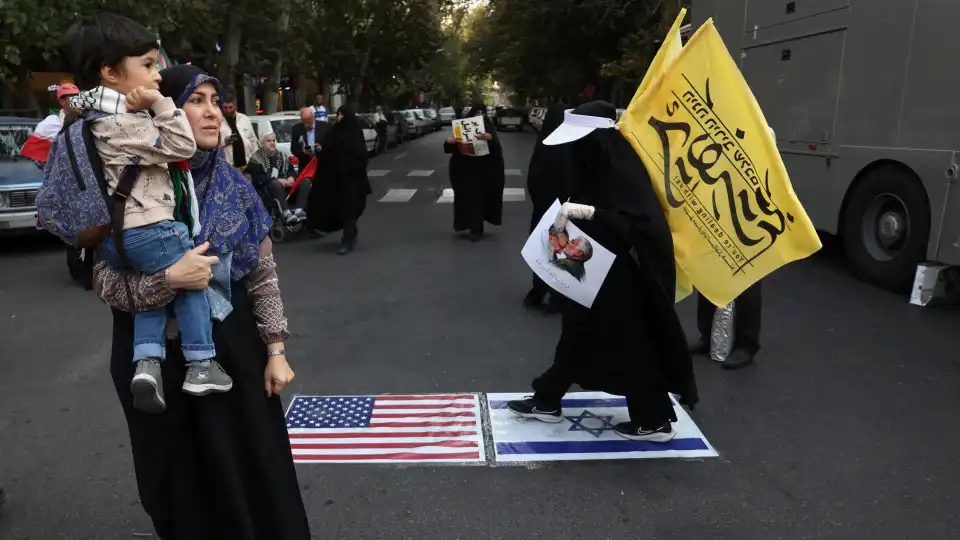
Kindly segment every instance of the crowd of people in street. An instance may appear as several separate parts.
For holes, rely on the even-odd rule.
[[[50,122],[62,136],[73,122],[90,122],[111,195],[118,201],[110,234],[97,239],[98,255],[88,255],[93,289],[112,310],[111,376],[128,426],[140,499],[161,539],[261,538],[306,539],[311,537],[289,444],[279,393],[295,378],[284,348],[289,335],[269,232],[276,218],[284,225],[300,224],[315,238],[342,231],[339,254],[350,254],[358,244],[358,224],[372,190],[367,174],[368,153],[359,118],[350,106],[340,106],[331,122],[322,94],[301,111],[301,122],[292,129],[291,160],[278,149],[275,133],[257,135],[249,118],[237,110],[236,95],[198,66],[180,65],[157,71],[157,40],[149,30],[126,17],[106,14],[82,19],[67,34],[77,86],[63,85],[58,93],[64,111]],[[555,200],[563,202],[557,222],[573,221],[617,256],[591,309],[567,300],[536,277],[522,304],[562,315],[561,334],[552,365],[532,382],[533,395],[508,404],[517,416],[548,422],[563,421],[561,398],[573,385],[627,397],[629,420],[614,427],[618,436],[660,444],[672,440],[677,419],[671,396],[692,409],[699,400],[691,355],[708,353],[714,306],[702,298],[698,301],[698,339],[689,345],[674,306],[675,268],[672,236],[643,164],[629,143],[613,128],[618,115],[612,104],[595,100],[570,109],[559,103],[550,107],[529,166],[528,189],[533,205],[531,231]],[[487,224],[502,224],[505,173],[502,143],[484,105],[476,103],[466,117],[482,116],[489,153],[477,156],[452,136],[443,142],[454,192],[453,229],[479,242]],[[759,348],[761,298],[759,283],[738,299],[740,321],[734,351],[724,367],[749,366]],[[382,145],[386,142],[387,115],[378,106],[375,118]],[[48,161],[42,149],[34,149],[37,161]]]

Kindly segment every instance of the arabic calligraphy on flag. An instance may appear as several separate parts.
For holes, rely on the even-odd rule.
[[[644,162],[673,232],[676,262],[695,287],[716,306],[726,305],[751,285],[783,265],[811,255],[822,247],[818,236],[794,192],[771,131],[753,95],[709,19],[677,54],[675,48],[644,91],[635,96],[618,126],[622,134],[628,139]]]

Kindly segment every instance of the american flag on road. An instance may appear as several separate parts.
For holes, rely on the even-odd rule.
[[[307,396],[295,396],[286,415],[287,426],[295,463],[328,463],[485,462],[479,398],[472,394],[456,395]]]

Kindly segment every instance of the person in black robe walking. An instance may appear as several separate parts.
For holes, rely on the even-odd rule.
[[[577,219],[577,227],[617,256],[590,309],[573,302],[564,302],[562,332],[551,368],[533,381],[534,396],[508,403],[509,409],[519,416],[550,422],[563,422],[561,399],[571,386],[626,396],[630,421],[615,425],[615,432],[626,439],[664,443],[676,436],[670,423],[677,419],[669,393],[677,394],[681,403],[693,408],[698,399],[692,361],[682,326],[674,309],[675,269],[672,234],[643,164],[627,140],[615,129],[616,109],[607,102],[589,102],[565,114],[564,124],[545,140],[545,144],[566,144],[576,176],[569,193],[571,201],[564,204],[556,223],[559,229],[569,219]]]
[[[373,192],[367,174],[368,156],[362,128],[354,111],[349,106],[341,106],[337,114],[337,123],[325,136],[318,159],[317,174],[310,195],[307,214],[307,229],[327,234],[343,229],[339,255],[346,255],[355,249],[358,233],[357,223],[365,209],[368,196]]]
[[[527,190],[533,206],[530,227],[531,234],[544,214],[557,199],[563,202],[567,199],[567,192],[572,181],[572,166],[566,148],[542,144],[544,140],[563,122],[565,108],[564,104],[555,104],[548,108],[540,133],[540,139],[535,147],[528,170],[527,181]],[[524,299],[524,305],[533,308],[540,308],[549,313],[558,313],[564,297],[548,285],[534,273],[532,287]]]
[[[480,241],[484,232],[484,222],[499,226],[502,221],[503,190],[505,185],[505,173],[502,149],[494,126],[487,116],[486,105],[476,103],[464,118],[482,116],[485,133],[481,137],[489,146],[489,154],[484,156],[474,156],[469,154],[451,137],[444,142],[444,153],[452,154],[449,165],[449,175],[454,194],[454,228],[456,232],[469,231],[469,238],[473,241]]]

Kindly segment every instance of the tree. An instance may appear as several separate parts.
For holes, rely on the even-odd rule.
[[[497,80],[523,95],[558,98],[571,101],[589,84],[597,86],[597,96],[609,98],[626,75],[633,76],[644,62],[648,63],[654,29],[651,22],[677,0],[490,0],[481,13],[472,20],[472,30],[468,45],[472,65],[481,73],[489,73]]]

